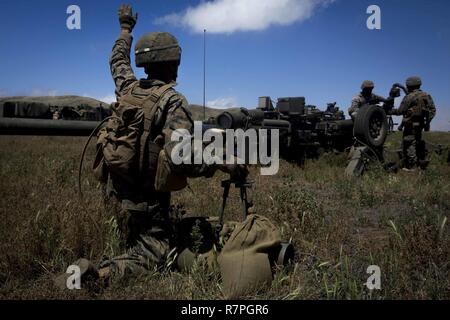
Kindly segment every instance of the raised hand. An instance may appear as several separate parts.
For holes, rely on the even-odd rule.
[[[129,30],[131,32],[136,24],[138,16],[136,12],[133,16],[133,11],[131,5],[121,5],[118,11],[119,20],[121,28]]]

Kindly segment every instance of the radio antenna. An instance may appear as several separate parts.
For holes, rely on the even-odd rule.
[[[206,120],[206,29],[204,29],[204,41],[203,63],[203,119]]]

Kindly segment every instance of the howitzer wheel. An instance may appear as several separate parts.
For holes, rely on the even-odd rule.
[[[387,116],[385,112],[381,107],[374,105],[368,105],[362,107],[358,112],[354,124],[354,134],[355,138],[368,145],[372,147],[379,147],[383,145],[386,139],[388,131],[389,130],[388,125]]]

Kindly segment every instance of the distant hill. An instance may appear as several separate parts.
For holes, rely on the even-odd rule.
[[[104,102],[92,98],[70,95],[65,96],[25,96],[5,97],[0,99],[0,117],[15,117],[22,118],[45,119],[80,120],[95,121],[100,121],[111,114],[110,105]]]
[[[109,104],[92,98],[72,95],[67,95],[65,96],[22,96],[4,97],[0,98],[0,104],[3,104],[5,102],[12,102],[35,103],[39,103],[46,104],[52,106],[56,106],[77,107],[81,105],[87,105],[94,108],[101,106],[105,108],[109,108]]]
[[[25,108],[42,108],[42,104],[48,107],[69,107],[78,108],[81,106],[90,108],[94,108],[102,107],[109,110],[110,105],[106,103],[93,98],[71,95],[67,95],[65,96],[22,96],[4,97],[0,98],[0,110],[6,102],[15,104],[19,104]],[[194,120],[203,120],[204,116],[203,111],[203,106],[193,104],[188,107],[191,112]],[[206,120],[210,117],[214,117],[224,111],[224,110],[210,108],[206,107]],[[30,114],[30,109],[26,111]]]

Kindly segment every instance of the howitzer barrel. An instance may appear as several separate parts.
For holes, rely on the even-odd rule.
[[[20,118],[0,118],[0,135],[30,135],[53,136],[89,136],[94,129],[98,126],[100,122],[92,121],[80,121],[58,120],[27,119]]]
[[[243,108],[237,109],[226,111],[221,114],[217,117],[217,124],[221,127],[225,129],[247,129],[252,126],[261,124],[264,119],[264,111],[260,110],[250,110]]]
[[[345,119],[347,120],[338,120],[331,122],[333,129],[338,130],[344,130],[348,129],[349,130],[353,130],[353,124],[354,126],[353,120],[349,119]]]
[[[217,123],[219,127],[226,129],[241,129],[246,130],[250,128],[282,129],[289,130],[291,126],[290,122],[286,120],[273,119],[269,119],[265,118],[265,112],[262,110],[251,110],[242,108],[224,112],[217,117]]]
[[[272,129],[286,129],[286,130],[290,129],[291,125],[289,121],[283,120],[268,119],[264,119],[261,124],[261,128]]]

